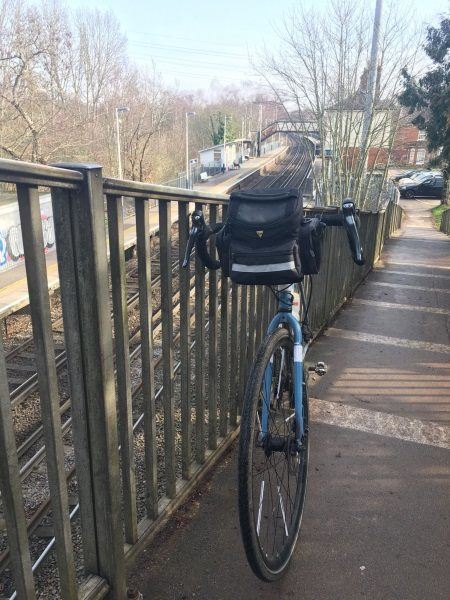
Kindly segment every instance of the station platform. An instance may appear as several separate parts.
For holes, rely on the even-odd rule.
[[[0,272],[0,321],[28,305],[29,301],[25,264],[23,263],[18,266],[6,271]],[[243,179],[249,176],[274,160],[285,151],[285,147],[266,154],[260,158],[252,158],[243,165],[241,169],[227,171],[226,173],[212,177],[209,181],[193,187],[204,192],[216,194],[226,193]],[[59,279],[56,250],[46,253],[48,288],[52,293],[59,288]],[[124,240],[124,250],[134,246],[136,242],[136,231],[134,217],[125,218]],[[158,228],[158,207],[150,207],[150,233],[156,232]],[[178,212],[175,203],[173,203],[171,218],[173,224],[178,218]]]
[[[25,262],[12,269],[0,273],[0,320],[5,318],[28,305],[29,301],[27,284]],[[59,279],[56,250],[47,254],[46,258],[48,285],[49,292],[53,292],[59,288]],[[124,222],[124,251],[134,246],[136,242],[136,230],[134,217],[127,217]],[[153,234],[158,230],[158,207],[150,207],[150,233]],[[176,222],[178,218],[178,213],[176,205],[172,205],[171,219],[172,223]]]
[[[281,147],[258,158],[251,158],[242,165],[240,169],[231,170],[219,175],[212,177],[207,182],[194,185],[194,189],[208,193],[215,194],[223,194],[230,193],[234,187],[238,185],[244,179],[248,178],[254,173],[258,172],[262,167],[267,166],[286,151],[286,147]]]

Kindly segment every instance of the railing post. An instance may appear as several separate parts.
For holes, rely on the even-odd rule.
[[[100,166],[89,164],[63,164],[58,166],[72,169],[82,172],[84,179],[79,189],[71,194],[70,202],[66,209],[69,213],[73,244],[77,309],[82,357],[82,371],[90,462],[90,474],[92,490],[95,536],[97,553],[98,575],[106,579],[110,587],[109,599],[123,600],[125,593],[124,547],[120,506],[120,482],[112,332],[110,308],[102,170]],[[64,279],[65,274],[63,269],[59,278]],[[64,304],[64,288],[62,284],[62,299]],[[59,225],[56,220],[55,225],[57,231]]]
[[[67,485],[64,466],[64,454],[58,397],[57,375],[53,339],[52,335],[50,307],[40,212],[38,191],[36,186],[17,185],[17,191],[24,248],[26,273],[36,358],[42,422],[47,460],[47,468],[56,544],[56,555],[60,579],[61,597],[65,600],[73,600],[77,597],[75,567],[68,507]]]
[[[30,554],[27,535],[26,520],[22,494],[16,443],[14,433],[12,413],[2,336],[0,331],[0,453],[1,457],[0,464],[0,489],[2,497],[2,507],[5,518],[9,548],[11,553],[12,572],[18,597],[24,600],[34,600],[36,596],[34,586]]]

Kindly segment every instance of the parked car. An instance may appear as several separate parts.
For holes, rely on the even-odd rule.
[[[442,172],[437,170],[422,170],[414,173],[408,177],[402,177],[398,182],[399,185],[401,185],[405,182],[414,181],[422,181],[430,177],[442,176]]]
[[[422,172],[422,170],[414,169],[404,172],[403,172],[392,178],[393,180],[397,182],[404,178],[411,178],[412,175]]]
[[[401,198],[411,198],[419,197],[436,198],[440,199],[443,197],[444,187],[443,177],[440,175],[435,176],[433,175],[426,174],[422,177],[417,177],[414,179],[401,180],[399,187]]]

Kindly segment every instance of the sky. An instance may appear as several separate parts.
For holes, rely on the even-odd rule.
[[[128,51],[132,60],[143,65],[153,62],[166,84],[175,85],[182,89],[211,91],[217,83],[224,85],[238,83],[244,80],[258,80],[248,58],[257,54],[264,44],[269,48],[275,48],[279,42],[276,30],[280,25],[283,17],[295,4],[323,6],[330,0],[228,0],[204,2],[188,0],[91,0],[65,0],[70,8],[96,7],[104,10],[109,9],[115,14],[128,40]],[[424,24],[437,24],[439,13],[450,12],[450,0],[404,0],[405,18],[413,18]],[[375,0],[367,0],[367,10],[374,12]]]

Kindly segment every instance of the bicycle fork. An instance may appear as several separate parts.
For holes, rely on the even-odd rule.
[[[303,358],[302,335],[300,324],[298,320],[292,313],[292,306],[293,296],[289,289],[279,292],[279,311],[275,316],[269,325],[267,333],[271,333],[275,330],[282,324],[286,324],[291,332],[293,332],[294,342],[294,351],[293,355],[294,367],[293,371],[294,379],[294,407],[296,427],[296,437],[297,447],[300,448],[302,443],[302,438],[305,432],[304,427],[304,420],[302,396],[303,390]],[[264,441],[268,433],[270,407],[271,403],[271,393],[273,369],[273,356],[272,356],[264,374],[262,409],[261,437]],[[282,365],[280,367],[280,378],[281,374]],[[282,359],[287,360],[284,355]]]

